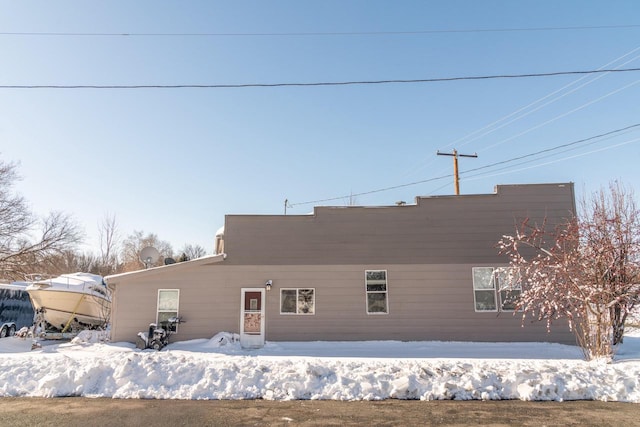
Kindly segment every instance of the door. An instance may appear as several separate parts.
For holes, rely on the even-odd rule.
[[[241,291],[241,308],[240,331],[240,343],[243,348],[259,348],[263,346],[265,341],[265,309],[264,304],[265,290],[262,288],[243,288]]]

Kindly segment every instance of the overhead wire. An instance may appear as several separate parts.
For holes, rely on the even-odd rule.
[[[327,202],[329,201],[342,200],[346,198],[367,195],[401,188],[424,183],[430,182],[452,177],[454,174],[449,174],[441,176],[413,182],[379,189],[357,193],[352,193],[348,195],[329,198],[293,203],[288,204],[291,207]]]
[[[359,31],[337,32],[270,32],[248,33],[215,33],[209,32],[177,33],[155,32],[142,33],[120,32],[0,32],[0,36],[77,37],[271,37],[330,36],[369,36],[392,35],[413,35],[436,34],[469,33],[486,33],[527,32],[593,30],[627,29],[640,28],[640,24],[622,24],[620,25],[574,26],[546,27],[502,28],[441,29],[431,30],[397,31]]]
[[[192,88],[199,89],[269,87],[333,86],[404,83],[424,83],[469,80],[484,80],[491,79],[545,77],[568,75],[583,75],[584,77],[544,97],[489,125],[462,138],[462,140],[510,117],[584,79],[587,75],[620,72],[640,72],[640,68],[614,69],[605,69],[601,68],[596,70],[574,71],[504,75],[473,76],[419,79],[407,79],[329,82],[291,83],[213,84],[144,85],[0,85],[0,89],[175,89]],[[4,35],[21,36],[307,36],[330,35],[381,35],[482,32],[544,31],[553,30],[572,30],[640,27],[640,25],[620,25],[614,26],[565,27],[456,30],[434,30],[399,32],[356,32],[312,33],[46,33],[24,32],[0,32],[0,36]],[[451,177],[452,173],[428,179],[344,196],[289,204],[290,207],[315,203],[320,203],[376,193],[439,180]],[[583,108],[620,91],[637,84],[640,80],[609,93],[597,99],[519,134],[485,148],[484,151],[520,136]],[[597,138],[634,127],[639,124],[587,139],[522,156],[462,172],[467,173],[518,160]],[[545,104],[525,114],[525,116],[591,83],[602,76],[600,76]],[[524,117],[521,116],[493,130],[479,136],[463,144],[466,145],[474,140]],[[638,139],[593,151],[598,152],[637,141]],[[573,158],[592,153],[588,152],[568,158]],[[619,67],[633,61],[637,57],[618,66]],[[639,47],[622,57],[625,57],[639,49]],[[549,163],[554,163],[564,159],[560,159]],[[479,176],[474,174],[471,178]]]
[[[460,139],[448,145],[451,147],[456,146],[462,147],[482,137],[490,134],[543,108],[585,87],[606,76],[606,74],[601,74],[592,78],[588,81],[532,109],[529,108],[573,86],[579,82],[590,77],[589,75],[583,76],[571,83],[566,85],[554,92],[533,102],[511,114],[504,117],[492,123],[490,126],[500,123],[525,110],[529,109],[527,112],[503,123],[496,127],[472,138],[463,143],[458,145]],[[640,48],[639,46],[629,53],[622,56],[600,68],[602,69],[608,66],[631,53],[637,52]],[[640,58],[640,54],[619,65],[615,68],[619,68],[632,62]]]
[[[509,163],[531,157],[539,156],[542,154],[547,153],[546,155],[507,166],[497,169],[492,169],[492,172],[503,170],[542,160],[546,158],[557,156],[559,154],[584,148],[616,137],[613,133],[621,132],[632,127],[640,126],[640,124],[625,129],[578,141],[569,144],[565,144],[548,149],[502,161],[460,172],[460,175],[465,175],[469,173]],[[579,143],[585,143],[579,146],[573,146]],[[563,150],[552,153],[550,152],[562,149],[563,148]],[[476,174],[472,176],[477,176],[482,174]]]
[[[583,104],[573,109],[558,115],[548,120],[523,131],[517,134],[490,145],[478,151],[479,152],[484,152],[492,148],[494,148],[517,138],[556,121],[585,108],[606,98],[627,89],[640,83],[640,79],[633,82],[599,97]]]
[[[575,88],[529,111],[510,120],[509,119],[528,109],[533,106],[542,102],[590,77],[589,75],[585,75],[562,87],[522,107],[511,113],[460,138],[459,138],[445,146],[445,148],[454,147],[461,148],[478,139],[494,132],[529,115],[554,102],[606,76],[606,74],[601,74]],[[631,55],[640,50],[640,46],[597,68],[603,69]],[[422,170],[433,164],[436,160],[432,159],[420,167],[413,168],[412,173]],[[615,68],[619,68],[632,62],[640,58],[640,54],[616,66]],[[507,123],[502,123],[507,119]]]
[[[609,73],[639,72],[640,68],[628,68],[624,69],[608,69],[552,72],[542,73],[511,74],[493,75],[414,79],[367,80],[359,81],[325,82],[290,83],[261,83],[239,84],[187,84],[165,85],[0,85],[0,89],[183,89],[187,88],[194,89],[216,89],[239,88],[251,88],[300,87],[329,86],[364,85],[428,83],[473,80],[509,79],[530,78]]]
[[[588,142],[585,146],[591,145],[596,142],[602,142],[597,140],[606,137],[610,137],[636,128],[640,128],[640,122],[626,127],[616,129],[600,134],[541,150],[535,152],[486,165],[461,172],[460,175],[467,174],[472,172],[490,168],[542,154]],[[373,190],[335,197],[292,203],[287,202],[289,207],[323,203],[331,201],[342,200],[346,198],[367,195],[406,187],[440,180],[452,177],[452,173],[431,178]],[[635,142],[640,140],[639,138],[633,140],[601,149],[557,160],[559,161],[577,157]],[[467,178],[487,177],[496,175],[490,175],[486,176],[486,173],[480,173]],[[520,164],[528,163],[542,159],[538,158]],[[538,165],[541,166],[557,162],[554,161]],[[432,191],[435,192],[449,184],[447,184]],[[518,171],[531,169],[532,167],[515,170]],[[505,172],[504,174],[511,172]]]
[[[540,164],[533,165],[528,167],[504,172],[500,173],[490,174],[481,174],[472,176],[467,178],[467,181],[482,179],[494,176],[504,175],[506,174],[518,172],[552,164],[571,159],[595,153],[604,151],[626,145],[640,141],[640,137],[620,143],[587,152],[581,153],[575,155],[562,158]]]

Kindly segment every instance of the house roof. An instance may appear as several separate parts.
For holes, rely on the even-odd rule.
[[[114,284],[121,278],[134,276],[138,277],[160,273],[166,271],[178,271],[178,270],[192,267],[210,265],[221,262],[226,258],[226,254],[216,254],[202,257],[187,261],[145,269],[111,275],[104,277],[104,281],[108,284]]]

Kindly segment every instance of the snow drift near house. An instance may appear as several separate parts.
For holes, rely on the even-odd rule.
[[[66,396],[174,399],[259,399],[280,400],[303,399],[376,400],[392,398],[432,400],[441,399],[470,399],[573,400],[585,399],[611,401],[640,402],[640,334],[626,336],[613,364],[583,361],[580,348],[557,344],[535,343],[384,342],[347,342],[269,343],[261,350],[242,350],[233,334],[221,333],[209,340],[196,340],[171,344],[164,351],[138,350],[130,343],[104,343],[101,334],[85,332],[68,344],[45,342],[41,349],[30,351],[32,341],[19,338],[0,339],[0,396],[32,396],[47,397]]]

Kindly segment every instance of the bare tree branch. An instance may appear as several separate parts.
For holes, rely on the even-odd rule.
[[[146,266],[140,261],[140,251],[145,247],[150,246],[154,247],[160,252],[161,256],[156,263],[155,266],[163,265],[165,258],[173,257],[173,250],[171,244],[165,241],[159,239],[157,235],[153,233],[149,233],[145,235],[143,231],[135,231],[125,239],[122,246],[122,252],[121,257],[123,265],[122,271],[133,271],[142,269]]]
[[[59,255],[66,251],[73,250],[83,237],[79,227],[68,214],[53,212],[46,217],[39,221],[27,208],[25,200],[11,191],[14,182],[19,178],[14,163],[7,163],[0,160],[0,268],[5,279],[22,279],[25,274],[36,272],[45,272],[50,265],[48,261],[52,256]]]

